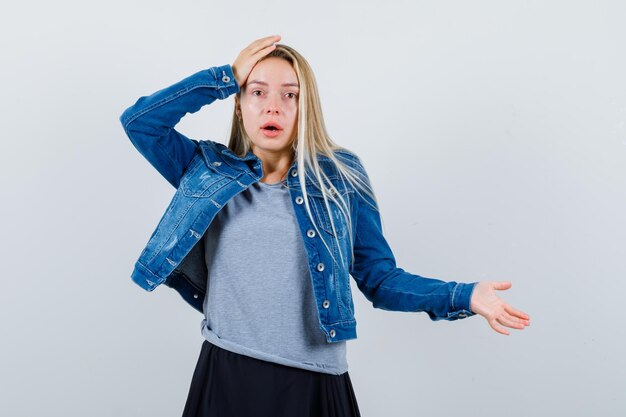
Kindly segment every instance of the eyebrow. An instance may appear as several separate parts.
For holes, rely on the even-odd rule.
[[[250,84],[258,84],[266,86],[268,86],[268,83],[261,81],[257,80],[253,80],[246,83],[249,85]],[[295,83],[283,83],[282,86],[287,86],[298,87],[299,89],[299,84]]]

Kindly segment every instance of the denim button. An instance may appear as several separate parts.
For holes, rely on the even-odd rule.
[[[193,297],[197,299],[199,297],[198,294],[193,294]]]
[[[327,308],[331,305],[330,304],[329,300],[324,300],[323,303],[323,308]]]
[[[334,329],[333,329],[331,330],[330,331],[330,335],[331,337],[335,337],[336,333]]]
[[[324,269],[324,264],[322,263],[318,263],[317,266],[317,270],[319,271],[323,271]]]
[[[230,81],[230,77],[226,75],[225,71],[223,71],[223,74],[222,81],[226,83]]]
[[[458,316],[458,317],[463,318],[465,318],[467,315],[464,313],[460,313]]]
[[[307,232],[307,236],[311,238],[315,237],[316,233],[314,230],[310,229]]]
[[[299,203],[299,205],[303,203],[303,198],[301,196],[297,196],[295,200],[298,205]]]
[[[298,169],[294,169],[291,171],[291,175],[294,176],[294,177],[298,175],[297,170]]]
[[[216,166],[220,166],[222,163],[218,161],[216,161],[212,163],[214,164],[212,165]]]

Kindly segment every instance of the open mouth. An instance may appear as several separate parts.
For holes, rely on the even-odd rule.
[[[268,131],[275,131],[282,130],[282,128],[278,123],[274,122],[268,122],[261,127],[261,129]]]

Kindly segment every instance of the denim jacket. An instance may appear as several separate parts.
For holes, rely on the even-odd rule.
[[[176,190],[170,203],[135,264],[130,278],[148,292],[163,284],[174,289],[193,307],[201,312],[206,289],[208,269],[205,263],[203,236],[216,214],[233,197],[263,177],[261,160],[250,151],[243,157],[236,156],[227,146],[215,141],[190,139],[173,128],[185,114],[194,112],[218,99],[224,99],[240,90],[229,64],[202,70],[171,86],[139,99],[119,117],[123,127],[132,144]],[[330,200],[331,212],[326,211],[321,191],[307,179],[305,184],[312,213],[319,227],[314,227],[304,207],[296,160],[289,169],[287,179],[294,210],[307,254],[321,331],[325,334],[327,343],[356,338],[356,321],[349,277],[354,279],[358,288],[375,308],[394,311],[426,312],[432,320],[454,320],[471,316],[470,299],[475,283],[447,282],[410,273],[397,266],[391,249],[383,235],[379,213],[367,204],[365,193],[359,193],[341,181],[328,156],[319,155],[319,165],[329,177],[333,185],[327,192],[338,193],[347,199],[352,217],[352,233],[348,233],[347,225],[339,209]],[[352,167],[369,183],[369,178],[358,157],[347,150],[339,150],[336,155]],[[351,243],[354,250],[354,261],[349,260]],[[331,228],[330,215],[334,216],[335,234]],[[340,257],[336,236],[343,253]],[[333,258],[324,243],[332,250]]]

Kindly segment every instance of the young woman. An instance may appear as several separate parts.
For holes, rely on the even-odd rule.
[[[529,325],[529,315],[512,308],[494,293],[511,287],[509,282],[456,283],[418,276],[397,267],[392,252],[383,235],[378,207],[366,170],[357,155],[333,142],[326,131],[314,76],[308,62],[294,49],[278,43],[280,35],[255,40],[239,54],[233,64],[213,67],[196,73],[175,84],[140,99],[119,117],[134,147],[178,190],[136,263],[131,279],[150,292],[163,283],[177,291],[189,304],[204,314],[200,329],[204,339],[184,410],[184,416],[360,416],[348,372],[346,342],[357,337],[350,276],[374,307],[394,311],[426,312],[432,320],[455,320],[479,314],[499,333],[509,334],[505,327],[521,329]],[[228,147],[217,141],[189,139],[173,128],[184,115],[235,93],[232,128]]]

